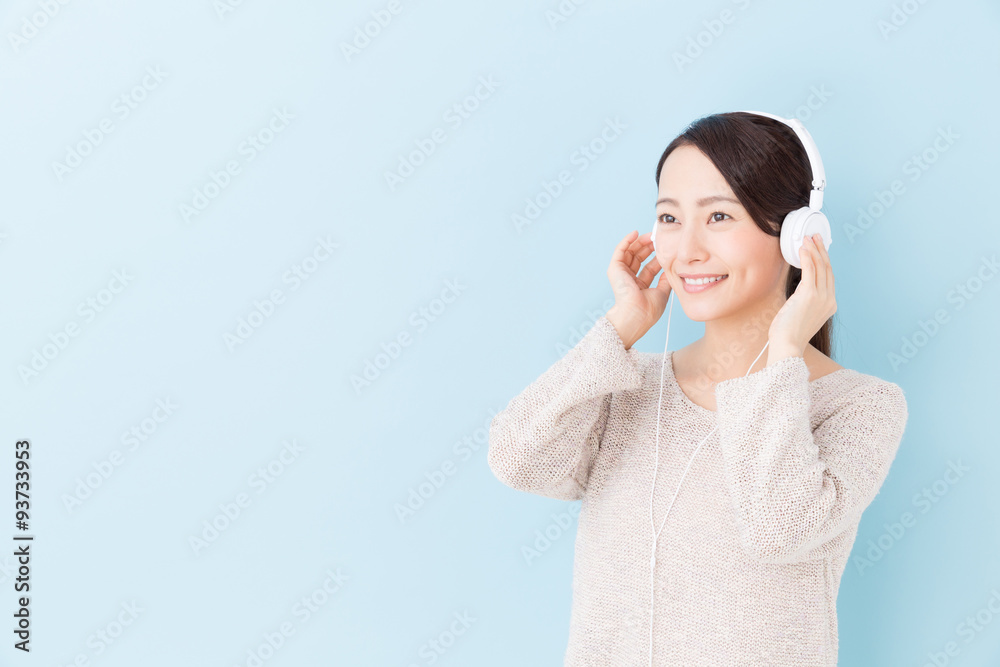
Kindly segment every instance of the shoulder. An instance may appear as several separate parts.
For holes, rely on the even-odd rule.
[[[833,416],[835,422],[854,421],[858,427],[862,426],[876,428],[880,426],[895,431],[902,431],[908,419],[908,408],[905,393],[899,385],[887,379],[842,366],[809,344],[803,357],[809,372],[810,394],[814,400],[815,418],[820,424]]]
[[[876,376],[851,369],[843,369],[818,383],[824,406],[823,411],[827,417],[838,416],[837,421],[853,422],[855,426],[877,429],[886,429],[900,433],[904,430],[909,414],[907,399],[904,390],[896,383]]]
[[[844,367],[811,345],[807,349],[804,359],[809,370],[809,379],[811,383],[821,379],[822,383],[817,383],[828,395],[839,396],[840,408],[848,405],[859,406],[867,403],[871,409],[878,410],[889,416],[902,416],[904,421],[908,413],[904,391],[898,384],[880,377]]]

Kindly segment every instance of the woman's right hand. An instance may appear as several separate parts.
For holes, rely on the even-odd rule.
[[[617,331],[627,350],[642,337],[658,320],[664,312],[671,289],[668,281],[661,275],[655,287],[650,287],[652,280],[662,268],[656,255],[639,271],[641,264],[654,251],[650,232],[639,237],[636,229],[621,240],[615,249],[607,273],[615,298],[615,304],[605,315]]]

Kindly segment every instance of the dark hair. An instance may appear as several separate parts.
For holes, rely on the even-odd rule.
[[[708,157],[721,173],[740,202],[760,229],[771,236],[779,237],[782,222],[788,212],[808,205],[811,186],[811,169],[806,151],[794,130],[786,124],[768,117],[742,112],[732,112],[705,116],[693,122],[666,147],[658,163],[655,175],[657,187],[664,162],[673,150],[682,146],[693,145]],[[831,358],[832,318],[829,318],[810,340],[810,344]],[[791,265],[784,293],[786,299],[792,295],[801,279],[802,270]]]

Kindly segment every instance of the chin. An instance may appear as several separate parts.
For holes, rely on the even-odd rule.
[[[681,305],[687,318],[693,321],[700,322],[705,322],[717,319],[723,317],[732,311],[727,308],[719,308],[708,304],[686,305],[681,300]]]
[[[730,316],[738,312],[740,308],[734,305],[727,299],[716,300],[704,297],[698,294],[685,294],[678,294],[678,298],[686,316],[692,321],[705,322]]]

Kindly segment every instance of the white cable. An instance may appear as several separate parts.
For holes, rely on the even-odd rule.
[[[683,483],[684,478],[702,444],[714,433],[718,426],[717,423],[695,450],[686,467],[659,529],[654,532],[650,562],[651,570],[650,574],[651,592],[649,649],[649,666],[653,666],[653,623],[655,604],[655,570],[657,539],[664,526],[668,515]],[[669,340],[670,323],[672,314],[673,290],[671,290],[670,299],[670,306],[668,311],[667,336],[661,367],[660,389],[657,412],[656,437],[656,455],[654,467],[654,476],[650,499],[650,510],[651,530],[655,529],[655,522],[653,516],[653,503],[656,478],[658,467],[658,446],[662,400],[664,372]],[[769,340],[753,362],[744,377],[748,375],[769,344]]]

